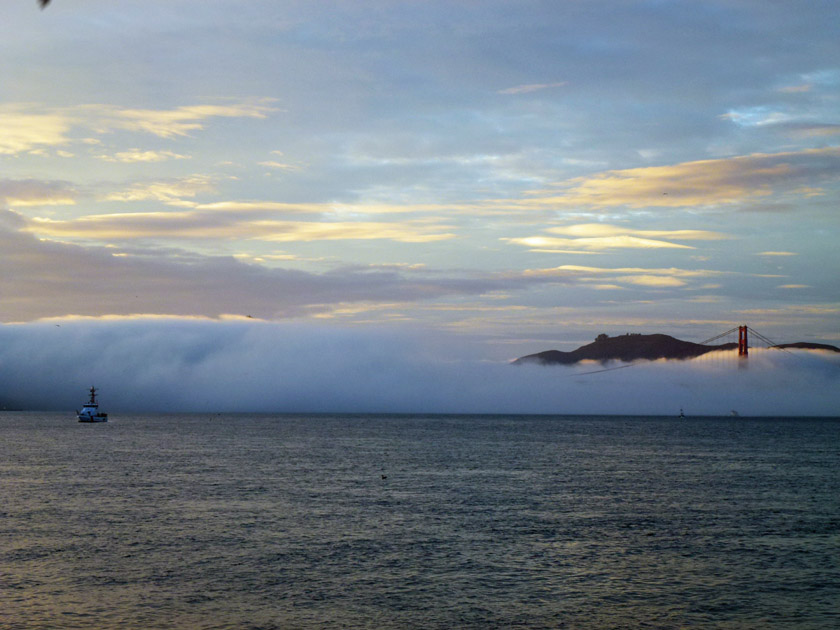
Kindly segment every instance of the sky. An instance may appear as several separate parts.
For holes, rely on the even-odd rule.
[[[683,404],[708,413],[782,410],[796,394],[800,413],[840,414],[839,362],[828,353],[803,353],[781,359],[757,357],[747,370],[691,362],[641,366],[590,380],[564,368],[512,368],[510,359],[549,349],[572,350],[601,334],[664,333],[696,343],[744,323],[777,342],[810,341],[840,345],[840,218],[840,15],[834,1],[702,0],[517,1],[55,0],[43,11],[34,0],[4,4],[0,51],[0,403],[29,408],[76,407],[94,379],[115,408],[291,410],[670,413]]]

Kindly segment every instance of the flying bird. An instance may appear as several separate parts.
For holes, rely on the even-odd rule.
[[[49,4],[50,0],[39,0],[39,2],[41,9],[43,9]]]

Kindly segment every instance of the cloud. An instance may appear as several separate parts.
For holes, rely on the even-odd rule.
[[[729,235],[714,231],[700,230],[642,230],[602,223],[588,223],[565,226],[558,226],[547,229],[549,233],[581,237],[609,237],[629,235],[648,238],[671,238],[679,240],[724,240],[733,238]]]
[[[498,91],[499,94],[510,95],[529,93],[556,87],[561,87],[568,84],[564,81],[562,82],[530,84],[525,84],[503,89]]]
[[[677,268],[645,268],[631,267],[609,268],[568,265],[563,265],[557,267],[546,269],[529,270],[525,273],[537,275],[578,273],[602,275],[623,274],[645,274],[664,275],[687,278],[703,278],[724,275],[730,272],[712,270],[689,270]]]
[[[813,84],[807,83],[804,84],[792,85],[781,87],[778,91],[782,93],[789,94],[805,93],[809,92],[814,88]]]
[[[551,236],[539,236],[501,239],[508,242],[529,247],[533,251],[551,253],[561,251],[565,252],[586,251],[602,251],[618,249],[695,249],[690,246],[663,240],[660,238],[670,238],[678,240],[721,240],[732,238],[723,233],[700,230],[639,230],[607,224],[589,223],[566,226],[551,227],[546,229],[548,233],[572,236],[577,238],[562,238]]]
[[[607,268],[572,265],[563,265],[558,267],[543,269],[530,269],[525,272],[526,275],[540,277],[560,276],[572,281],[585,284],[591,288],[602,290],[616,288],[623,288],[628,285],[655,289],[662,288],[679,288],[689,286],[690,282],[717,276],[726,275],[726,272],[707,270],[690,270],[675,268],[639,268],[635,267],[619,268]]]
[[[144,151],[137,149],[131,149],[127,151],[118,152],[113,155],[103,155],[99,158],[106,161],[127,163],[150,162],[159,162],[174,159],[189,159],[189,156],[178,154],[168,150],[158,151],[148,150]]]
[[[765,317],[769,315],[800,316],[815,316],[820,317],[840,315],[840,303],[830,304],[793,304],[781,306],[774,308],[762,308],[742,309],[738,313],[745,316],[752,316]]]
[[[60,146],[68,143],[69,139],[67,135],[72,125],[71,119],[64,113],[32,113],[29,106],[18,104],[0,105],[0,155],[12,155],[34,150],[47,146]]]
[[[621,281],[630,284],[655,288],[680,287],[687,285],[685,281],[675,277],[656,275],[629,275],[621,277]]]
[[[415,267],[346,267],[319,274],[289,269],[271,269],[242,262],[233,257],[207,256],[150,248],[138,251],[106,247],[85,247],[35,238],[26,231],[32,223],[20,214],[0,211],[0,293],[3,297],[2,317],[7,321],[28,321],[37,318],[70,314],[97,316],[112,314],[129,315],[141,313],[217,317],[227,314],[253,315],[267,320],[329,313],[336,304],[371,302],[413,302],[521,289],[536,284],[564,283],[565,279],[559,276],[541,278],[516,274],[463,272],[446,275]],[[335,234],[308,235],[330,238]],[[102,229],[99,233],[103,238],[109,233]],[[410,238],[402,233],[391,236]]]
[[[796,138],[828,138],[833,136],[840,135],[840,124],[822,123],[824,124],[814,123],[804,123],[792,123],[780,125],[783,131]]]
[[[185,198],[193,198],[201,193],[215,192],[217,182],[216,178],[206,175],[193,175],[184,178],[147,182],[139,182],[134,184],[127,189],[111,193],[105,196],[106,201],[130,202],[151,200],[160,201],[172,205],[195,205],[191,202],[185,202]]]
[[[803,185],[812,186],[819,181],[836,181],[840,172],[840,147],[822,148],[771,154],[755,154],[730,158],[695,161],[666,166],[646,167],[608,171],[571,179],[557,185],[558,191],[536,191],[532,193],[533,198],[520,201],[521,205],[602,209],[623,206],[634,208],[657,207],[676,208],[698,206],[728,205],[768,196],[777,191],[789,191]]]
[[[103,105],[87,105],[78,107],[74,110],[83,118],[87,126],[99,133],[108,133],[117,130],[122,130],[146,133],[162,138],[169,138],[188,135],[192,132],[204,129],[205,121],[217,117],[242,118],[254,118],[263,119],[276,110],[263,102],[254,103],[243,103],[224,105],[198,105],[184,106],[173,109],[137,109]]]
[[[783,257],[793,256],[797,256],[798,254],[793,252],[783,251],[763,251],[765,252],[760,252],[754,255],[760,256]]]
[[[74,205],[79,194],[68,182],[31,179],[18,180],[0,179],[0,198],[10,207],[37,206],[62,205]]]
[[[255,216],[267,213],[272,213],[285,215],[316,214],[329,213],[337,208],[333,204],[311,203],[294,203],[267,201],[222,201],[198,204],[193,207],[197,211],[229,212]]]
[[[265,161],[261,162],[258,162],[258,165],[273,169],[291,171],[300,170],[300,167],[292,164],[278,162],[276,161]]]
[[[273,219],[267,216],[255,217],[233,211],[188,210],[176,212],[157,212],[92,215],[70,220],[56,220],[44,218],[34,218],[29,223],[29,231],[45,237],[119,241],[151,238],[172,240],[185,238],[216,239],[251,239],[272,242],[301,242],[333,240],[391,240],[399,242],[425,243],[455,238],[448,226],[432,224],[423,221],[391,223],[358,221],[349,222],[335,221],[289,221]]]
[[[534,251],[550,252],[560,250],[574,250],[578,249],[589,250],[632,249],[656,249],[661,248],[684,249],[694,249],[693,247],[659,240],[645,239],[627,235],[605,237],[581,238],[572,239],[542,236],[501,239],[508,242],[529,247]]]
[[[736,359],[642,362],[629,369],[586,375],[592,366],[570,367],[515,366],[475,359],[467,336],[433,333],[401,325],[355,328],[321,324],[269,323],[246,320],[216,322],[191,319],[143,319],[98,321],[61,319],[21,325],[0,325],[0,404],[29,408],[66,410],[69,421],[92,383],[100,389],[101,402],[115,424],[129,411],[390,412],[601,414],[662,414],[675,416],[681,407],[690,415],[711,414],[726,415],[735,408],[743,415],[836,415],[840,376],[840,361],[834,353],[753,351],[746,369]]]
[[[335,218],[403,214],[452,214],[459,211],[470,212],[475,206],[467,204],[450,204],[394,203],[366,202],[358,203],[336,202],[281,202],[266,200],[231,200],[196,204],[193,208],[200,210],[251,212],[276,212],[286,214],[316,214]]]
[[[776,125],[784,123],[788,123],[792,121],[791,116],[787,113],[774,110],[764,106],[760,106],[739,110],[733,110],[721,116],[722,119],[731,121],[740,126],[749,127],[760,127],[768,125]]]
[[[237,118],[264,118],[277,110],[269,105],[267,99],[251,103],[234,103],[226,105],[201,104],[170,109],[137,109],[97,104],[47,109],[33,104],[11,103],[0,105],[0,155],[13,155],[28,152],[40,152],[45,147],[64,146],[72,141],[71,132],[78,127],[99,134],[104,134],[116,131],[129,131],[150,134],[160,138],[170,138],[188,135],[192,132],[204,129],[207,120],[220,117]]]

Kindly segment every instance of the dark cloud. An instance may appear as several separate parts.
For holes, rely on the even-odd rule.
[[[328,311],[335,305],[351,302],[413,302],[450,296],[477,295],[493,291],[513,290],[535,284],[564,283],[564,277],[532,278],[522,274],[460,273],[447,276],[402,268],[351,266],[319,274],[291,269],[276,269],[240,262],[231,257],[188,255],[154,257],[155,249],[145,255],[121,255],[120,251],[105,247],[83,247],[71,244],[40,240],[21,230],[24,222],[15,212],[0,212],[0,293],[4,298],[3,321],[25,321],[68,314],[93,316],[139,314],[217,316],[235,314],[270,319],[307,315]]]

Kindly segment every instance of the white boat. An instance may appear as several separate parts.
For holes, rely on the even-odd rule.
[[[99,407],[96,401],[96,391],[93,385],[90,389],[90,400],[86,403],[84,405],[81,411],[77,411],[78,422],[83,422],[90,423],[97,422],[107,422],[108,417],[107,414],[99,411]]]

